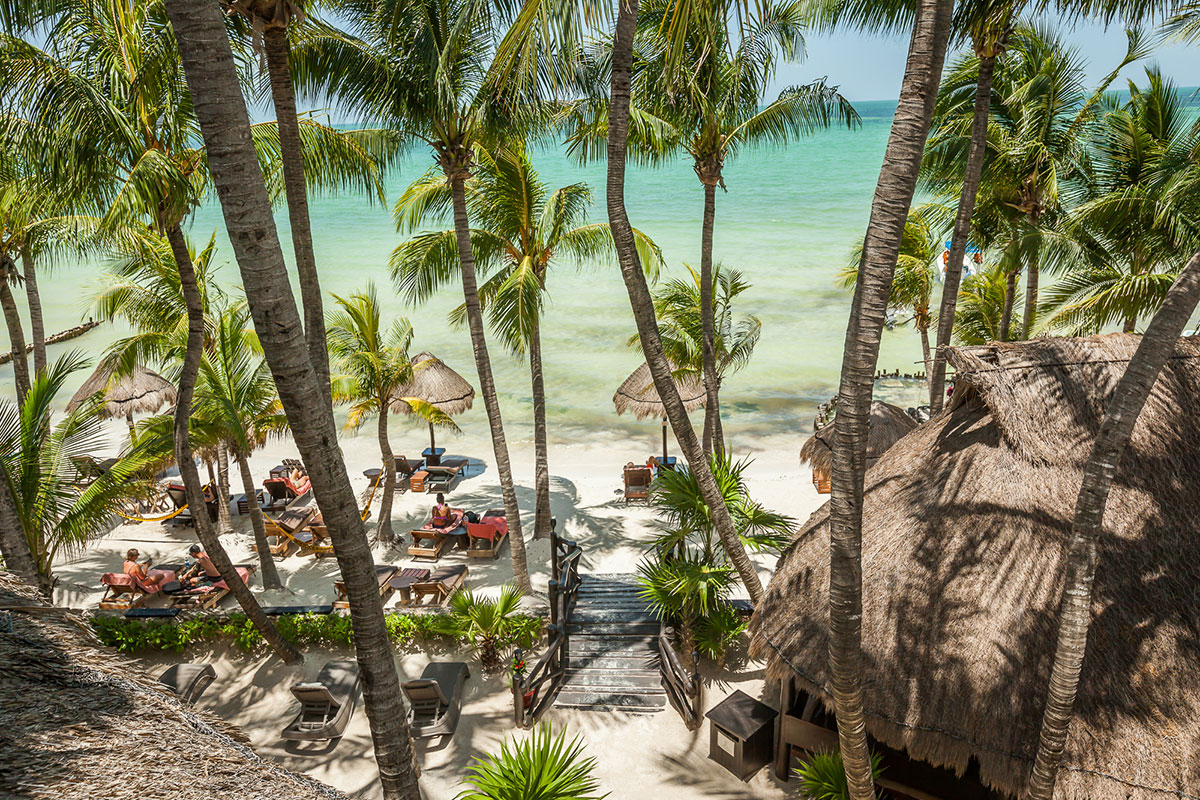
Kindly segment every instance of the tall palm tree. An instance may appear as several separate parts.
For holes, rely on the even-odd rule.
[[[1007,274],[1002,265],[993,265],[964,279],[961,283],[955,318],[954,341],[960,345],[981,345],[991,342],[1011,340],[1011,331],[1008,338],[1001,337],[1001,321],[1007,300]],[[1017,303],[1021,301],[1020,288],[1016,286],[1014,298]]]
[[[758,2],[754,15],[733,38],[725,24],[715,24],[706,16],[685,27],[680,39],[671,30],[677,0],[652,0],[641,7],[633,67],[631,104],[639,122],[632,145],[644,154],[661,161],[671,151],[681,149],[689,156],[704,193],[700,256],[700,283],[706,401],[703,448],[706,455],[721,448],[719,398],[720,375],[716,369],[715,321],[711,314],[713,287],[712,253],[717,186],[726,191],[723,169],[726,160],[745,148],[763,144],[783,144],[839,123],[854,128],[860,121],[851,104],[823,79],[783,90],[777,99],[763,107],[759,105],[781,62],[797,60],[803,51],[806,10],[802,2]],[[607,135],[606,103],[585,101],[583,114],[576,114],[570,146],[585,154]],[[722,0],[705,13],[724,22],[734,3]]]
[[[301,321],[290,286],[266,188],[256,177],[257,162],[247,108],[237,82],[237,69],[218,6],[203,0],[168,0],[167,9],[180,49],[215,182],[256,329],[329,532],[349,599],[356,655],[364,676],[364,698],[384,800],[420,800],[421,796],[407,718],[378,590],[374,565],[358,506],[337,441],[332,409],[326,404],[303,338]]]
[[[927,380],[931,379],[933,366],[929,337],[929,329],[932,323],[932,296],[937,274],[936,262],[941,251],[941,241],[936,222],[944,209],[937,206],[925,206],[910,212],[904,228],[889,300],[889,309],[911,313],[913,324],[920,336]],[[851,289],[856,286],[861,253],[859,249],[850,265],[840,273],[839,280],[844,288]]]
[[[327,327],[328,348],[338,373],[334,376],[332,394],[336,402],[351,404],[346,426],[352,430],[361,427],[372,414],[376,414],[384,480],[377,534],[382,542],[392,542],[395,538],[391,522],[391,511],[396,482],[395,458],[388,439],[388,416],[398,404],[404,404],[409,412],[429,424],[457,430],[457,426],[446,414],[429,403],[418,398],[396,396],[396,391],[412,380],[414,368],[408,353],[414,329],[406,318],[397,318],[389,328],[384,326],[374,284],[368,284],[366,290],[344,297],[333,295],[339,309],[330,317]]]
[[[590,188],[580,182],[553,190],[540,179],[524,147],[518,144],[497,150],[476,149],[476,172],[466,186],[466,203],[474,221],[471,231],[472,250],[480,273],[488,277],[479,290],[481,307],[487,312],[493,328],[510,351],[529,360],[532,385],[535,451],[535,539],[549,536],[551,516],[545,393],[542,364],[541,329],[550,266],[567,259],[580,263],[593,262],[613,249],[608,224],[587,222],[592,199]],[[391,259],[392,276],[399,290],[412,301],[423,301],[438,288],[453,279],[458,262],[454,246],[455,230],[422,233],[396,248]],[[396,219],[402,229],[426,228],[431,220],[445,219],[450,194],[443,178],[430,172],[406,191],[396,205]],[[658,271],[662,255],[648,236],[636,233],[645,268]],[[460,323],[466,307],[460,306],[452,316]]]
[[[609,223],[643,351],[657,391],[663,402],[665,415],[711,509],[718,535],[752,601],[756,604],[763,597],[762,582],[737,535],[735,527],[688,416],[673,378],[673,369],[666,355],[656,319],[653,301],[640,260],[635,232],[629,220],[624,199],[626,159],[631,115],[630,90],[639,0],[622,0],[618,5],[611,59],[611,82],[608,117],[606,198]],[[700,13],[700,9],[680,3],[680,13]]]
[[[238,465],[260,562],[263,584],[268,590],[283,588],[271,554],[262,512],[257,500],[256,485],[248,460],[253,451],[262,446],[271,435],[282,435],[287,429],[287,422],[270,372],[261,356],[245,304],[239,303],[223,309],[216,320],[212,343],[201,363],[194,416],[216,429],[221,442]]]

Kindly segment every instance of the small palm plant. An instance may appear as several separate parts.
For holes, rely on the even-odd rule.
[[[503,586],[499,595],[495,598],[478,596],[468,589],[460,590],[451,599],[450,612],[445,618],[446,633],[466,639],[478,653],[483,669],[488,672],[499,670],[503,663],[502,650],[516,644],[530,646],[540,631],[540,623],[533,618],[517,613],[524,593],[517,585],[510,583]]]
[[[468,769],[467,787],[454,800],[602,800],[608,793],[599,794],[599,786],[592,774],[596,764],[594,757],[585,757],[583,745],[578,737],[568,741],[564,730],[554,735],[548,725],[542,724],[530,736],[521,742],[510,740],[501,743],[500,753],[479,758]]]
[[[736,579],[736,574],[730,566],[711,563],[700,554],[692,552],[676,557],[652,558],[642,561],[638,567],[639,596],[646,601],[652,614],[662,622],[678,624],[681,648],[688,657],[697,650],[697,628],[705,621],[716,616],[729,605],[729,596]],[[718,658],[724,651],[709,651],[705,655]]]
[[[841,753],[836,751],[814,755],[796,769],[796,774],[801,780],[799,796],[805,800],[851,800],[846,774]],[[873,777],[877,780],[882,771],[881,757],[874,752],[871,756],[871,768]],[[877,794],[882,800],[884,796]]]

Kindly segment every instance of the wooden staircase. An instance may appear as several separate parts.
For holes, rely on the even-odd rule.
[[[569,616],[568,631],[569,645],[566,674],[554,705],[560,707],[599,710],[621,710],[638,713],[657,713],[666,706],[666,694],[661,682],[657,641],[660,625],[648,611],[646,603],[637,596],[638,587],[632,575],[590,575],[582,575],[575,605]]]

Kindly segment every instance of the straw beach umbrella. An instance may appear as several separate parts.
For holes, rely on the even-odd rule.
[[[901,408],[881,401],[872,401],[867,446],[867,468],[871,467],[892,445],[917,425],[916,421]],[[800,452],[801,461],[811,466],[813,471],[813,481],[820,493],[829,493],[834,437],[834,422],[831,420],[806,441]]]
[[[134,437],[133,414],[153,413],[176,400],[175,386],[158,374],[140,365],[135,366],[132,371],[125,374],[114,375],[111,365],[101,363],[72,397],[67,407],[68,412],[72,411],[87,399],[103,392],[101,414],[108,418],[125,417],[132,441]]]
[[[413,358],[413,377],[410,382],[400,387],[394,392],[393,410],[398,412],[413,413],[402,397],[412,397],[425,401],[449,416],[453,417],[471,408],[476,391],[467,380],[430,352],[421,352]],[[434,424],[429,422],[430,448],[426,458],[433,459],[432,464],[436,464],[438,457],[436,445]]]
[[[667,421],[664,404],[659,396],[647,364],[643,363],[619,386],[613,397],[614,405],[619,416],[629,410],[638,421],[655,417],[662,419],[663,465],[667,463],[668,454]],[[706,394],[703,384],[697,377],[687,376],[682,378],[676,378],[675,382],[686,411],[690,412],[705,406]]]

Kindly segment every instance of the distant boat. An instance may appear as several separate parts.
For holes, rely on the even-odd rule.
[[[976,246],[968,244],[965,251],[962,267],[962,271],[965,276],[972,276],[977,274],[982,267],[982,251]],[[944,282],[945,274],[949,261],[951,242],[946,240],[939,268],[939,281]]]

